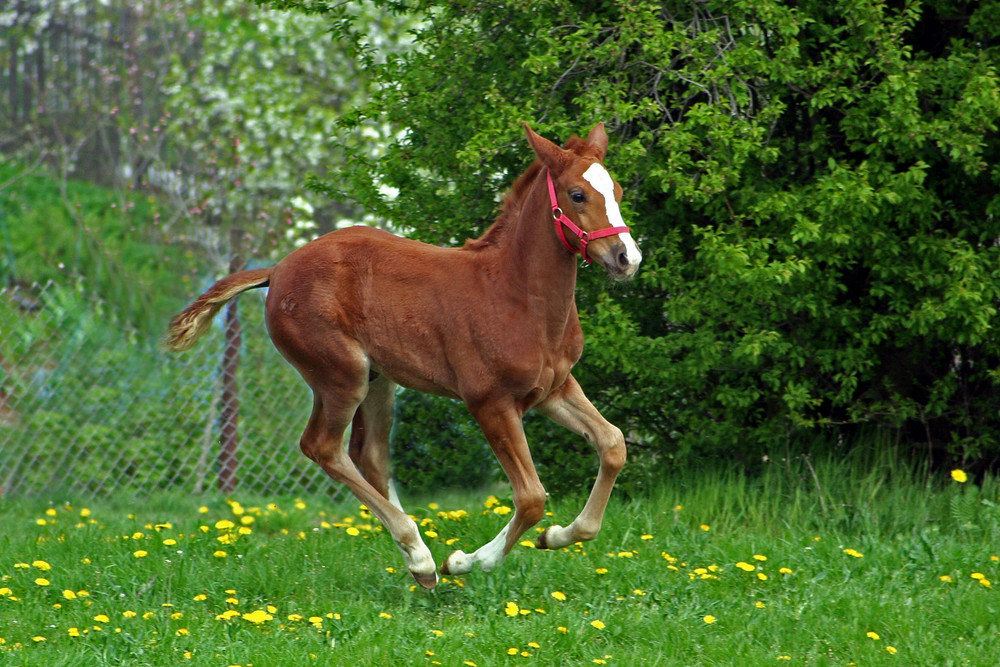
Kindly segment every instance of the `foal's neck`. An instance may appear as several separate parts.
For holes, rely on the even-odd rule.
[[[543,169],[528,187],[513,219],[508,221],[503,240],[499,245],[505,277],[513,283],[523,287],[526,292],[534,296],[544,295],[557,309],[568,308],[573,301],[577,274],[576,256],[568,253],[558,239],[554,225]]]

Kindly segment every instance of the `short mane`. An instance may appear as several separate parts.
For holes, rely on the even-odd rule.
[[[536,159],[514,183],[508,192],[504,195],[499,214],[495,221],[479,238],[467,240],[463,247],[472,250],[477,250],[495,244],[503,234],[509,222],[516,217],[531,185],[544,166]]]

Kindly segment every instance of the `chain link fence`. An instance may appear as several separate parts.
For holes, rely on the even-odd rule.
[[[222,363],[225,340],[223,319],[193,352],[171,356],[158,348],[158,339],[122,328],[102,302],[88,298],[80,286],[49,284],[42,287],[6,287],[0,295],[0,497],[50,494],[100,496],[125,493],[141,496],[168,489],[195,494],[217,488],[273,495],[328,493],[340,497],[347,492],[299,452],[298,440],[312,406],[311,391],[271,345],[263,321],[262,292],[244,295],[240,312],[244,330],[234,384],[239,405],[222,405],[226,375]],[[222,443],[222,414],[236,414],[237,430]]]

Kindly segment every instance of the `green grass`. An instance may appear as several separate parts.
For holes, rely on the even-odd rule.
[[[675,473],[653,498],[613,499],[602,534],[594,542],[555,553],[517,547],[500,571],[445,579],[433,593],[414,588],[391,539],[355,504],[331,506],[323,498],[237,498],[237,507],[218,497],[159,496],[139,501],[4,501],[0,553],[0,665],[122,665],[585,665],[928,665],[1000,665],[1000,514],[997,479],[959,484],[943,473],[926,478],[887,456],[881,462],[815,462],[815,477],[802,459],[749,480],[732,470]],[[453,548],[471,549],[495,535],[507,518],[485,508],[486,492],[415,499],[410,505],[439,563]],[[551,522],[567,523],[580,505],[577,499],[550,502]],[[222,544],[241,524],[244,516],[251,533]],[[437,513],[465,509],[461,519]],[[220,519],[234,522],[233,528],[215,527]]]

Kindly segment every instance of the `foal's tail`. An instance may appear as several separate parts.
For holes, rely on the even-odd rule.
[[[270,280],[271,268],[236,272],[218,281],[190,305],[171,320],[166,338],[163,344],[169,351],[181,351],[190,349],[209,327],[212,319],[223,306],[244,291],[267,286]]]

